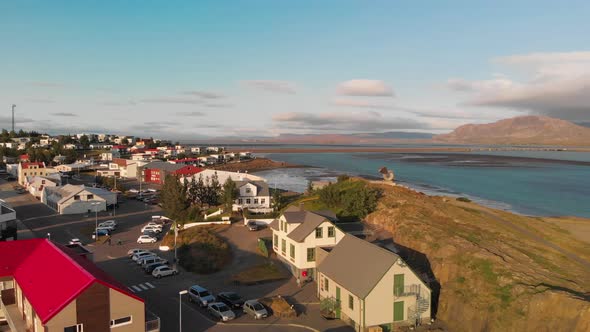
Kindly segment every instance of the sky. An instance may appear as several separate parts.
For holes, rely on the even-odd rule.
[[[464,123],[486,123],[513,116],[539,114],[577,122],[590,122],[590,2],[586,1],[375,1],[275,1],[240,0],[192,1],[53,1],[0,1],[0,127],[11,128],[11,104],[16,104],[16,128],[54,133],[94,132],[184,139],[222,136],[253,137],[284,134],[407,131],[445,133]]]

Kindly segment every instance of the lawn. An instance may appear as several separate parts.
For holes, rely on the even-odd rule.
[[[232,277],[232,281],[239,284],[248,285],[252,285],[262,283],[275,281],[282,280],[289,278],[289,274],[285,270],[283,267],[273,263],[266,263],[257,265],[241,271]]]

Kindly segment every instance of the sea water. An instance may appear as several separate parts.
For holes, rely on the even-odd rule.
[[[310,168],[278,169],[256,173],[268,179],[270,186],[301,192],[305,190],[308,180],[333,180],[341,173],[379,178],[378,170],[384,166],[394,171],[397,182],[429,194],[465,196],[485,205],[529,215],[554,216],[570,215],[590,218],[590,164],[588,154],[581,154],[568,158],[559,158],[559,154],[534,153],[529,156],[521,151],[516,158],[502,154],[485,155],[481,153],[473,154],[441,153],[279,153],[262,155],[270,159],[314,167]]]

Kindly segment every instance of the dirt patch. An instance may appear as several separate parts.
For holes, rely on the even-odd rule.
[[[270,282],[287,279],[290,277],[281,265],[275,264],[269,262],[251,267],[241,271],[232,277],[232,282],[243,285],[253,285],[257,284]]]
[[[293,306],[288,303],[284,297],[278,296],[273,297],[260,299],[260,302],[267,307],[271,309],[273,315],[280,318],[296,318],[297,314]]]

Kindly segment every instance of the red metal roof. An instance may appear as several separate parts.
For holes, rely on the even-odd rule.
[[[28,154],[23,154],[19,156],[19,159],[22,160],[29,160],[29,158]]]
[[[195,166],[189,165],[187,165],[175,171],[174,170],[174,174],[179,175],[193,175],[203,171],[204,169]]]
[[[124,285],[115,280],[91,262],[77,254],[69,248],[52,242],[46,239],[32,239],[30,240],[23,240],[0,242],[0,256],[3,260],[0,264],[0,277],[7,276],[13,276],[44,325],[45,324],[92,284],[97,282],[143,302],[143,300],[129,292]]]
[[[127,149],[128,147],[129,146],[121,145],[115,145],[110,149]]]
[[[37,166],[41,168],[44,168],[45,166],[43,162],[24,162],[21,164],[23,169],[25,168],[29,168],[31,166]]]

